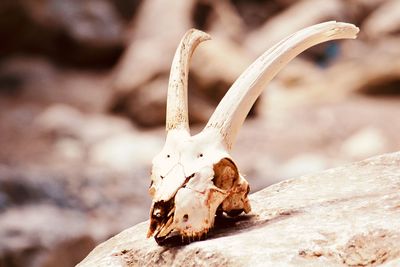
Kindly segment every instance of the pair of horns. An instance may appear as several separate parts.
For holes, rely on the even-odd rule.
[[[305,50],[317,44],[328,41],[338,39],[355,39],[359,29],[352,24],[331,21],[311,26],[299,31],[286,38],[268,50],[246,69],[234,83],[220,102],[215,111],[209,120],[205,128],[217,130],[226,147],[230,150],[236,139],[237,134],[247,115],[256,100],[266,86],[281,69],[295,57]],[[209,35],[199,30],[191,29],[183,37],[177,49],[172,63],[168,90],[166,124],[167,131],[175,129],[183,129],[189,132],[187,89],[189,65],[190,59],[196,47],[202,42],[211,39]]]

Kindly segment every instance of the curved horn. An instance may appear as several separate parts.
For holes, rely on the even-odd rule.
[[[188,113],[187,94],[187,89],[189,65],[190,59],[196,47],[202,42],[210,39],[209,35],[201,31],[193,29],[189,29],[183,37],[175,53],[171,67],[168,89],[167,101],[166,124],[166,130],[168,131],[174,129],[184,129],[189,131]]]
[[[247,68],[235,82],[228,91],[219,104],[210,119],[205,128],[214,128],[219,131],[227,149],[231,149],[235,141],[238,132],[252,106],[265,87],[280,70],[297,55],[310,47],[320,43],[336,39],[355,39],[359,29],[351,24],[331,21],[312,26],[299,31],[278,43],[266,52]]]

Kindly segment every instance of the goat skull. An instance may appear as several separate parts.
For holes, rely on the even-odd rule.
[[[311,46],[334,39],[355,38],[358,32],[358,28],[351,24],[336,22],[332,21],[319,24],[303,29],[285,39],[260,56],[237,80],[228,91],[217,107],[203,131],[196,135],[191,136],[189,131],[187,97],[187,86],[189,63],[191,56],[198,44],[211,38],[208,34],[194,29],[188,31],[181,40],[174,57],[171,69],[168,91],[166,125],[167,135],[165,144],[161,152],[154,158],[149,192],[153,200],[150,212],[150,224],[147,236],[155,235],[156,242],[161,243],[169,236],[179,235],[190,240],[199,239],[207,233],[214,224],[215,216],[224,212],[230,216],[236,216],[243,212],[247,213],[251,210],[248,198],[249,186],[247,182],[239,172],[229,153],[234,143],[239,129],[243,123],[250,109],[269,81],[289,62],[296,56]]]

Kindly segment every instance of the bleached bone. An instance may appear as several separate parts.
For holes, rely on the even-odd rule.
[[[207,124],[206,128],[214,128],[218,129],[225,140],[226,145],[230,149],[235,141],[238,132],[252,106],[265,87],[282,68],[295,57],[302,52],[310,47],[320,43],[336,39],[354,38],[358,32],[358,28],[353,25],[345,23],[327,22],[312,26],[297,32],[277,44],[266,52],[251,65],[244,72],[235,82],[221,101]]]
[[[203,131],[194,136],[190,136],[187,109],[187,83],[189,60],[196,46],[202,41],[209,39],[208,35],[200,31],[192,29],[186,33],[177,49],[172,65],[168,92],[167,115],[166,128],[168,132],[165,144],[161,152],[154,158],[149,192],[153,199],[150,214],[150,224],[147,237],[154,235],[157,242],[161,245],[168,237],[180,236],[189,240],[198,239],[204,236],[214,225],[215,216],[225,213],[229,216],[236,216],[243,212],[248,213],[251,209],[247,196],[249,191],[249,186],[247,182],[239,172],[229,153],[234,143],[238,132],[252,105],[270,80],[293,58],[311,46],[327,41],[337,39],[355,38],[358,32],[358,28],[351,24],[336,22],[332,21],[315,25],[304,29],[288,37],[270,49],[256,60],[235,82],[221,101]]]
[[[207,34],[201,31],[191,29],[185,34],[180,43],[173,59],[169,80],[167,102],[166,125],[166,130],[178,129],[182,128],[189,131],[187,89],[189,66],[189,62],[194,51],[200,42],[211,39],[211,37]]]

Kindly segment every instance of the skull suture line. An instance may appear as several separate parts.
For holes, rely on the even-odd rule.
[[[249,186],[247,182],[239,172],[229,153],[235,141],[236,136],[250,109],[269,81],[290,61],[296,56],[311,46],[330,40],[356,38],[359,29],[351,24],[331,21],[315,25],[304,29],[297,32],[275,45],[256,60],[237,80],[228,91],[217,107],[203,131],[191,137],[189,130],[187,98],[187,86],[189,63],[191,56],[198,44],[211,38],[208,34],[194,29],[190,30],[185,34],[176,51],[172,64],[168,89],[166,124],[167,135],[165,144],[161,152],[154,158],[149,192],[153,199],[150,214],[150,224],[147,237],[154,235],[157,242],[161,243],[170,236],[178,235],[189,240],[201,239],[213,226],[215,218],[218,214],[225,213],[229,216],[236,216],[243,212],[247,213],[251,210],[248,198]]]

